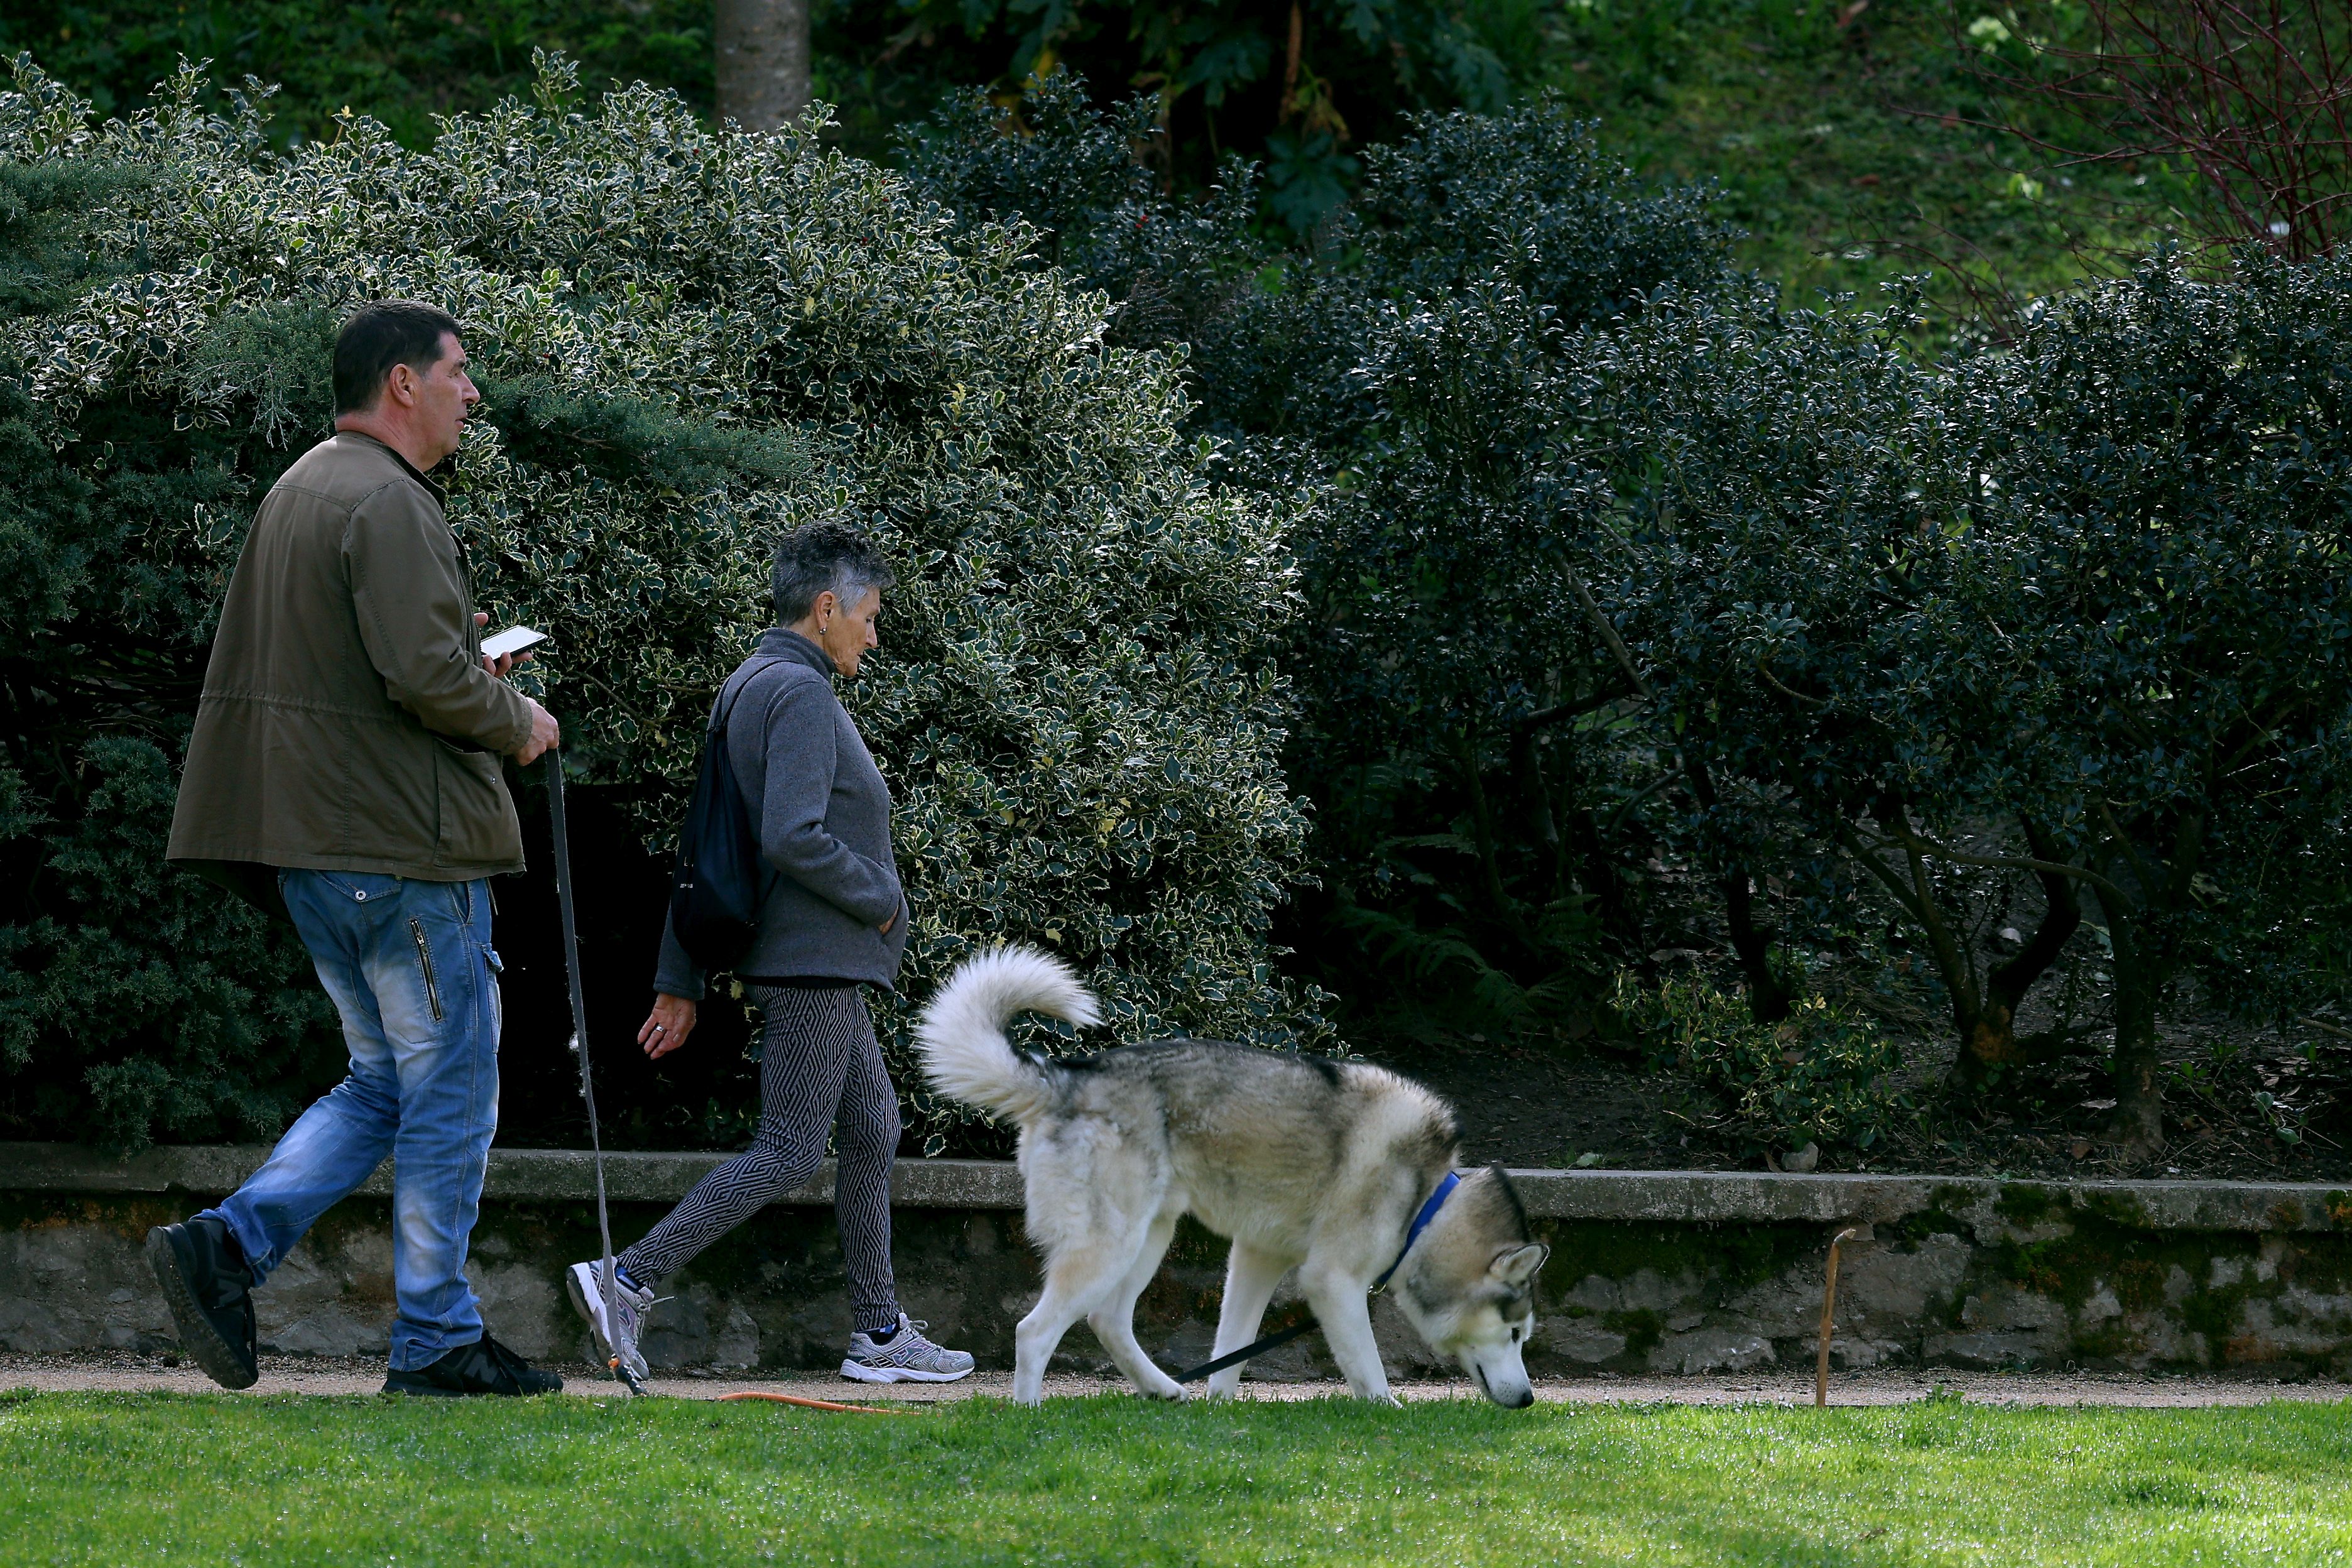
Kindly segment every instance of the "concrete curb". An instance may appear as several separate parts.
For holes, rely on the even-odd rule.
[[[1890,1224],[1918,1215],[2000,1215],[2026,1223],[2068,1212],[2137,1229],[2260,1233],[2352,1231],[2352,1191],[2314,1184],[2205,1181],[2131,1181],[2049,1182],[1905,1175],[1538,1170],[1511,1172],[1530,1215],[1549,1218],[1645,1221],[1679,1224],[1804,1222]]]
[[[113,1159],[82,1145],[0,1142],[0,1191],[56,1192],[99,1194],[176,1194],[215,1197],[232,1192],[266,1160],[269,1149],[257,1145],[154,1147],[127,1160]],[[953,1210],[1020,1210],[1023,1196],[1017,1170],[1009,1162],[901,1159],[892,1173],[894,1206]],[[485,1189],[486,1200],[513,1203],[593,1200],[596,1192],[594,1161],[585,1150],[492,1149]],[[615,1152],[605,1155],[605,1185],[611,1201],[673,1204],[730,1153],[695,1152]],[[827,1160],[810,1182],[775,1201],[787,1205],[830,1206],[834,1198],[835,1163]],[[390,1196],[393,1168],[388,1161],[357,1191],[363,1195]]]
[[[1895,1223],[1918,1215],[2011,1215],[2025,1222],[2066,1212],[2137,1229],[2254,1233],[2352,1232],[2352,1191],[2314,1184],[2194,1181],[2042,1182],[1904,1175],[1515,1169],[1511,1173],[1530,1215],[1540,1218],[1673,1224]],[[0,1142],[0,1191],[218,1195],[234,1190],[268,1155],[258,1145],[159,1147],[121,1161],[80,1145]],[[902,1159],[893,1172],[894,1205],[904,1208],[1018,1211],[1024,1206],[1020,1174],[1010,1162]],[[593,1199],[593,1161],[583,1150],[492,1150],[485,1196],[508,1203]],[[606,1190],[614,1202],[673,1203],[728,1154],[714,1152],[627,1152],[606,1155]],[[778,1201],[793,1206],[830,1205],[835,1169],[829,1161],[811,1182]],[[392,1191],[388,1163],[360,1190],[379,1197]]]

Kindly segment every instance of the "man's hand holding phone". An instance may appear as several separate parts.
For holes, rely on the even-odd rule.
[[[484,668],[495,678],[503,679],[518,665],[530,658],[532,646],[546,639],[547,635],[519,626],[484,639],[481,645]],[[511,755],[519,766],[526,766],[560,743],[560,726],[545,708],[531,699],[525,698],[532,720],[530,737]],[[488,615],[478,612],[474,617],[477,627],[488,625]]]
[[[516,667],[532,657],[530,650],[535,645],[546,639],[547,635],[524,626],[514,626],[484,639],[481,646],[485,669],[497,678],[503,679]],[[473,617],[478,627],[488,626],[488,616],[478,611]]]

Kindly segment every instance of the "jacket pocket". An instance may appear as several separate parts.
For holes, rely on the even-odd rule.
[[[437,812],[436,862],[446,866],[485,866],[517,862],[523,857],[519,819],[500,771],[500,758],[487,752],[465,752],[436,738],[433,746]]]

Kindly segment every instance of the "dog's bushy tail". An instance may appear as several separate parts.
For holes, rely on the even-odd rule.
[[[1047,1068],[1038,1060],[1013,1050],[1004,1026],[1019,1012],[1035,1010],[1082,1026],[1098,1021],[1097,1002],[1063,962],[1027,945],[1008,945],[966,961],[950,976],[926,1007],[915,1031],[927,1077],[935,1090],[1026,1127],[1045,1110],[1048,1101]]]

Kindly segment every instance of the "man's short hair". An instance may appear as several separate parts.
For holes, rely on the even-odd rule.
[[[381,300],[363,305],[347,319],[338,333],[333,352],[332,376],[337,416],[358,413],[371,408],[382,394],[386,377],[394,364],[405,364],[422,375],[442,358],[442,336],[461,336],[460,325],[449,313],[425,303],[405,300]]]
[[[772,581],[779,624],[789,626],[808,616],[819,594],[831,590],[845,606],[856,605],[869,589],[886,589],[896,584],[895,573],[885,557],[864,533],[845,522],[821,521],[803,525],[783,537],[774,554]]]

